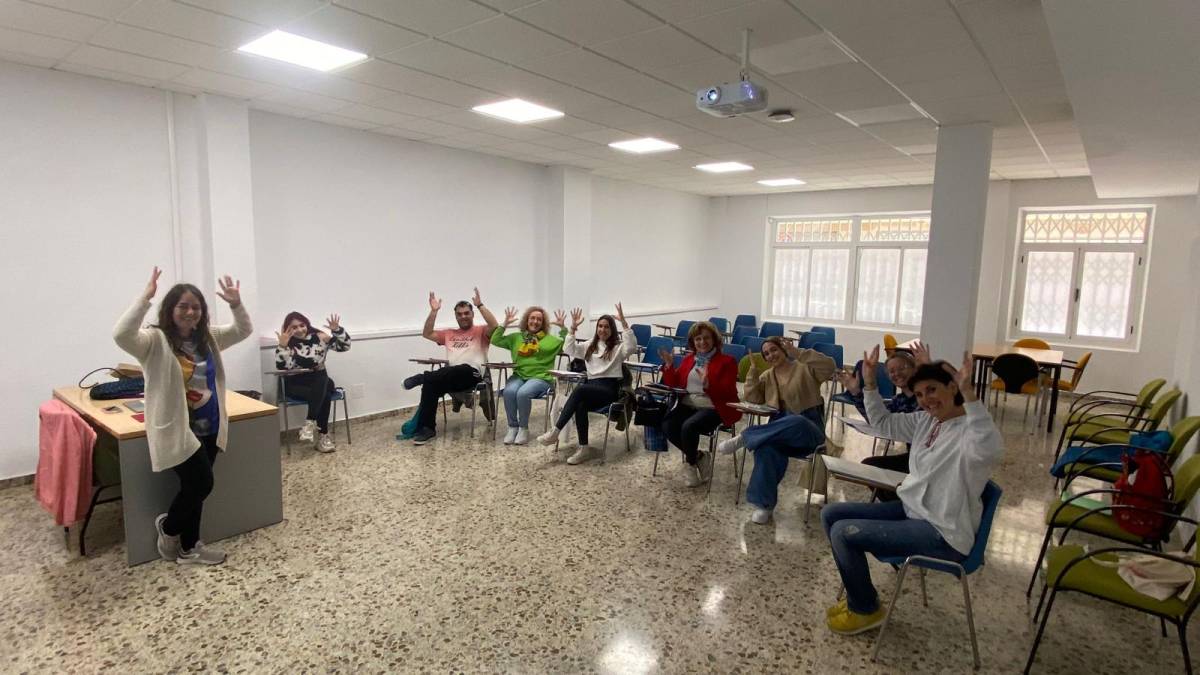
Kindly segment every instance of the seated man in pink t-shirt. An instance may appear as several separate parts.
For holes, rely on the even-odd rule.
[[[472,303],[461,301],[453,307],[458,328],[435,330],[434,325],[443,302],[431,291],[429,296],[430,312],[425,322],[422,334],[425,338],[445,346],[448,363],[445,367],[417,374],[404,379],[405,390],[422,386],[418,425],[413,441],[417,446],[426,443],[436,437],[436,416],[437,406],[442,397],[453,392],[469,391],[482,381],[484,365],[490,344],[489,337],[498,325],[495,316],[484,306],[477,287],[472,300],[485,320],[486,325],[475,325]]]

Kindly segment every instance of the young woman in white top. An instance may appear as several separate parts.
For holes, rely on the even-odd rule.
[[[252,325],[240,297],[240,284],[227,276],[219,280],[219,296],[228,303],[235,319],[233,325],[209,326],[209,309],[199,288],[182,282],[170,288],[159,307],[157,325],[141,327],[157,288],[160,271],[156,266],[144,292],[119,320],[113,332],[115,343],[141,363],[145,378],[145,423],[153,471],[175,470],[181,486],[168,511],[156,518],[157,547],[162,558],[182,564],[221,564],[226,554],[203,544],[199,539],[203,504],[213,487],[213,467],[218,451],[226,450],[228,422],[225,401],[225,377],[220,352],[252,334]]]
[[[623,362],[637,350],[636,337],[625,318],[621,303],[616,303],[617,320],[606,314],[597,319],[594,337],[584,350],[575,340],[576,331],[583,322],[583,312],[579,307],[572,310],[570,331],[564,345],[564,352],[572,359],[581,359],[586,363],[587,381],[574,388],[564,405],[557,421],[548,432],[537,438],[543,445],[553,445],[571,418],[575,419],[579,448],[567,460],[567,464],[579,464],[591,458],[592,452],[588,445],[588,413],[617,401],[623,376]],[[621,332],[617,331],[617,322],[621,324]]]
[[[922,555],[961,563],[971,551],[982,513],[981,494],[1003,452],[1003,438],[972,386],[973,358],[967,353],[958,372],[945,361],[919,366],[907,383],[916,396],[922,411],[901,414],[889,412],[878,392],[875,375],[880,351],[877,345],[863,360],[865,403],[872,426],[884,436],[911,444],[909,473],[897,490],[899,501],[868,503],[841,503],[825,505],[821,516],[846,593],[844,601],[826,610],[831,631],[851,635],[877,627],[886,616],[871,580],[866,554],[893,556]]]

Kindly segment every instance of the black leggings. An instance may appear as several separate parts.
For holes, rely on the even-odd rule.
[[[470,391],[483,380],[481,376],[471,365],[459,364],[425,372],[422,385],[419,413],[419,427],[435,430],[438,403],[444,395],[459,392]]]
[[[588,441],[588,413],[617,402],[622,378],[599,378],[589,380],[575,387],[567,399],[555,426],[560,430],[564,428],[571,418],[575,419],[579,445],[586,445]]]
[[[172,468],[179,478],[180,490],[172,502],[163,525],[163,530],[167,535],[178,536],[183,550],[188,551],[195,547],[199,535],[203,503],[212,490],[214,477],[213,468],[218,451],[216,443],[216,435],[200,437],[201,447],[184,462]]]
[[[328,427],[335,385],[325,370],[321,369],[313,372],[294,375],[287,377],[284,384],[285,392],[288,397],[305,401],[308,406],[306,419],[316,421],[318,429],[321,434],[328,434]]]
[[[680,402],[664,421],[664,432],[670,442],[682,450],[688,464],[697,465],[699,440],[701,435],[713,433],[721,424],[721,419],[714,408],[694,408]]]

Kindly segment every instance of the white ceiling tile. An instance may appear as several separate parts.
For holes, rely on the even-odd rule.
[[[117,18],[120,14],[139,0],[37,0],[38,4],[51,6],[57,8],[107,19]]]
[[[0,50],[11,53],[23,54],[49,60],[51,64],[55,61],[68,55],[79,44],[72,41],[21,31],[4,28],[0,28]]]
[[[199,88],[203,90],[232,96],[236,98],[251,98],[286,91],[280,87],[223,73],[214,72],[197,68],[177,77],[174,81]]]
[[[323,8],[327,3],[321,0],[178,0],[184,3],[272,28],[278,27],[290,21]]]
[[[606,144],[628,138],[628,133],[620,130],[606,128],[572,134],[575,137],[601,144]]]
[[[717,55],[710,48],[670,26],[665,26],[594,45],[591,49],[639,70],[646,70],[650,68],[663,68],[710,59]]]
[[[371,129],[380,126],[374,123],[352,118],[346,117],[333,113],[321,113],[307,118],[314,121],[322,122],[339,126],[363,130]]]
[[[751,49],[751,56],[750,60],[754,67],[772,75],[778,75],[847,63],[853,63],[855,59],[839,46],[828,34],[821,32],[766,46]]]
[[[124,72],[105,69],[86,64],[64,62],[57,65],[54,69],[72,72],[79,74],[118,81],[150,87],[156,86],[159,81],[154,79],[144,77]]]
[[[190,69],[186,66],[93,46],[83,46],[68,57],[67,62],[86,65],[107,70],[125,73],[155,81],[172,79]]]
[[[483,4],[488,6],[498,11],[509,12],[540,2],[542,0],[478,0]]]
[[[303,109],[267,101],[260,99],[249,101],[249,105],[252,109],[291,117],[306,118],[314,114],[311,110]]]
[[[342,77],[368,83],[401,92],[409,93],[457,106],[473,106],[494,95],[490,93],[452,80],[422,72],[384,60],[375,59],[358,66],[338,73]]]
[[[988,121],[998,126],[1016,123],[1021,121],[1008,97],[1001,95],[972,97],[942,101],[931,101],[927,104],[923,102],[922,106],[942,124],[955,124]]]
[[[484,147],[500,145],[511,142],[511,139],[482,132],[468,132],[461,134],[457,134],[445,137],[445,138],[468,144],[461,147]]]
[[[237,48],[270,31],[259,25],[167,0],[142,0],[120,16],[120,22],[224,48]]]
[[[435,101],[405,94],[392,94],[372,102],[372,105],[416,117],[433,117],[455,112],[461,109]]]
[[[631,69],[606,57],[587,50],[579,49],[562,53],[549,58],[532,61],[523,65],[524,68],[554,79],[579,86],[585,81],[609,80],[636,72]]]
[[[747,28],[752,29],[751,48],[767,46],[821,33],[821,29],[805,19],[803,15],[784,0],[761,0],[753,3],[694,19],[683,21],[677,25],[726,54],[741,54],[741,30]]]
[[[673,91],[672,93],[662,97],[650,99],[639,100],[635,102],[636,107],[651,113],[668,118],[672,118],[689,115],[697,110],[694,97],[690,93]]]
[[[736,81],[738,77],[738,63],[729,58],[721,56],[697,62],[662,68],[648,68],[647,72],[660,79],[693,93],[702,88],[721,83]]]
[[[514,12],[513,16],[585,46],[607,41],[663,25],[659,20],[621,0],[545,0],[547,1]]]
[[[349,102],[342,100],[302,91],[292,90],[280,90],[261,97],[266,100],[299,108],[312,110],[316,113],[330,113],[351,106]]]
[[[443,40],[475,52],[512,64],[523,64],[547,58],[576,48],[573,44],[507,16],[498,16],[443,35]]]
[[[343,78],[330,74],[317,74],[313,77],[300,82],[292,86],[301,90],[360,103],[370,103],[395,94],[390,90]]]
[[[674,93],[680,96],[690,96],[687,92],[681,91],[673,85],[666,84],[649,76],[638,73],[631,73],[614,79],[606,80],[594,80],[581,83],[578,85],[592,93],[615,100],[635,103],[640,100],[646,100],[658,98]]]
[[[386,54],[382,58],[387,61],[451,79],[467,81],[463,78],[477,79],[501,75],[509,66],[484,56],[478,55],[451,44],[434,40],[429,40]]]
[[[0,26],[17,29],[79,42],[84,41],[105,24],[104,20],[94,17],[43,6],[19,0],[0,0]]]
[[[13,52],[0,49],[0,61],[5,61],[20,64],[43,68],[52,68],[60,59],[56,57],[43,57],[17,52]]]
[[[840,114],[859,125],[871,125],[917,119],[925,119],[923,115],[907,102],[885,106],[859,109],[839,110]]]
[[[370,55],[381,55],[420,42],[425,36],[415,32],[335,6],[329,6],[288,23],[283,27],[286,31]]]
[[[378,127],[370,131],[374,132],[416,141],[423,141],[433,138],[431,135],[406,129],[395,127]]]
[[[407,121],[415,119],[411,116],[362,104],[357,104],[338,109],[336,115],[350,118],[364,122],[370,122],[374,126],[386,125],[391,126],[401,125]]]
[[[336,0],[336,3],[361,13],[370,15],[421,33],[438,36],[448,32],[489,18],[496,15],[496,11],[467,0]]]
[[[462,127],[444,123],[434,119],[411,118],[403,122],[393,125],[410,131],[417,132],[433,137],[436,136],[446,136],[458,134],[467,133],[469,130]]]
[[[571,136],[555,136],[539,140],[537,144],[560,150],[574,151],[589,148],[597,148],[597,143]]]
[[[462,110],[460,111],[439,116],[439,121],[468,129],[479,131],[489,131],[500,126],[505,123],[469,110]]]
[[[237,51],[223,51],[199,64],[202,69],[283,86],[297,86],[314,78],[315,72],[298,66],[279,61]]]
[[[578,116],[587,121],[606,126],[622,128],[624,124],[651,123],[660,119],[655,116],[621,104],[610,104],[610,105],[580,112]]]
[[[546,121],[539,124],[539,127],[557,134],[573,135],[589,131],[595,131],[604,128],[603,126],[569,115],[563,117]]]
[[[970,75],[957,75],[939,79],[908,83],[901,86],[902,91],[921,106],[924,102],[976,96],[986,96],[1003,94],[1003,89],[993,76],[989,75],[982,77],[978,77]]]
[[[221,53],[219,48],[173,36],[118,23],[111,23],[99,31],[89,42],[94,45],[137,54],[152,58],[195,66],[216,60]]]

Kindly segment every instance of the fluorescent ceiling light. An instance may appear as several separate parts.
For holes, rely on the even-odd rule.
[[[639,139],[609,143],[609,147],[626,152],[642,154],[674,150],[680,147],[676,144],[648,137]]]
[[[779,179],[768,179],[756,181],[759,184],[771,187],[778,187],[802,185],[806,184],[806,182],[802,180],[794,178],[781,178]]]
[[[250,53],[282,61],[325,72],[367,59],[367,55],[282,31],[276,30],[239,48],[238,51]]]
[[[694,168],[707,172],[714,173],[723,173],[732,172],[753,170],[752,166],[743,163],[732,161],[727,162],[721,162],[696,165]]]
[[[515,98],[507,100],[473,107],[472,110],[478,113],[517,123],[527,123],[556,118],[564,116],[563,112],[552,109],[520,99]]]

